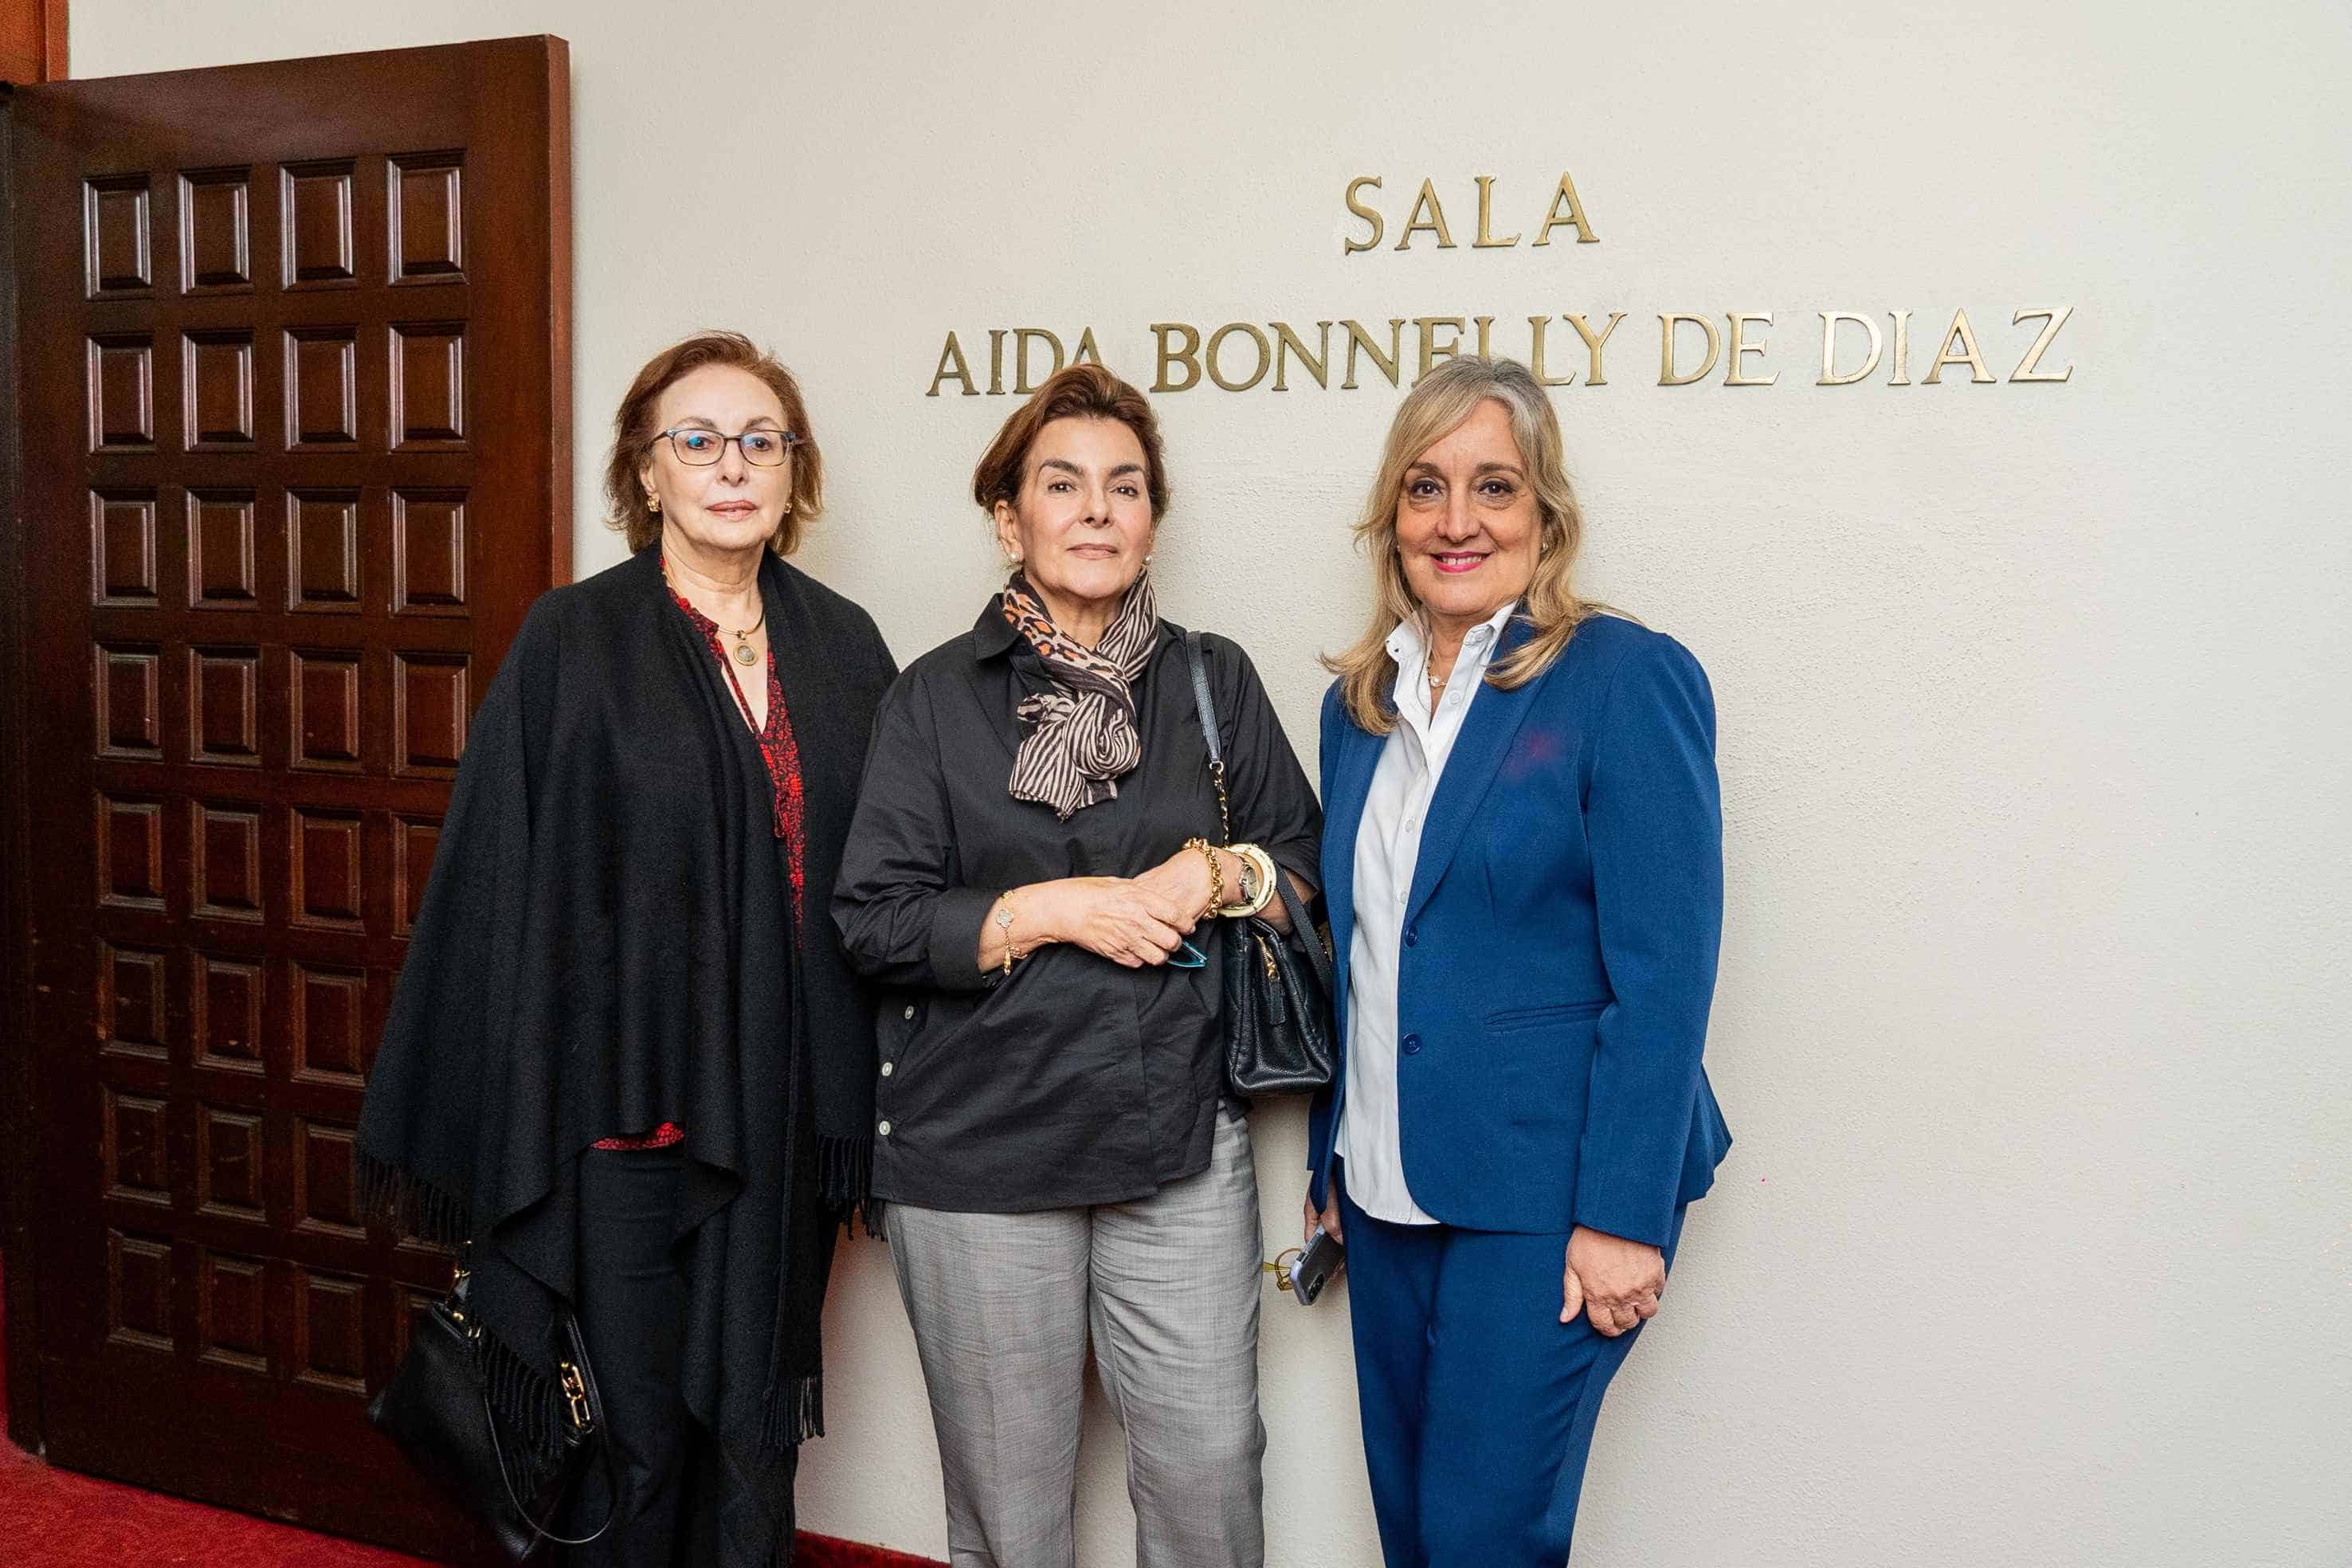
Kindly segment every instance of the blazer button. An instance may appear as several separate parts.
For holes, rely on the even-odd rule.
[[[916,1007],[910,1004],[904,1008],[903,1016],[906,1020],[913,1020],[916,1016]]]
[[[893,1075],[895,1063],[889,1061],[885,1061],[880,1064],[880,1076],[887,1079]]]
[[[1418,1054],[1422,1047],[1421,1037],[1416,1034],[1409,1034],[1402,1040],[1402,1048],[1404,1054],[1409,1055]]]
[[[1404,938],[1404,942],[1406,947],[1410,948],[1417,946],[1417,930],[1407,930]]]
[[[882,1137],[887,1137],[892,1131],[891,1122],[884,1121],[877,1125],[877,1134]]]

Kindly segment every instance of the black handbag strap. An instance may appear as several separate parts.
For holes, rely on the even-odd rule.
[[[1218,719],[1208,679],[1202,635],[1197,630],[1186,629],[1182,634],[1196,710],[1209,755],[1211,770],[1220,806],[1223,842],[1232,842],[1230,810],[1224,778],[1225,767],[1222,753]]]
[[[1188,629],[1182,633],[1196,709],[1213,770],[1222,773],[1223,763],[1217,715],[1207,675],[1202,633]]]
[[[1304,951],[1319,986],[1327,999],[1335,995],[1331,960],[1287,874],[1278,869],[1276,879],[1280,899],[1290,919],[1293,933],[1297,939],[1297,946]]]
[[[545,1521],[533,1521],[529,1510],[515,1490],[496,1418],[486,1389],[484,1394],[485,1414],[488,1416],[493,1450],[507,1493],[516,1513],[539,1539],[562,1546],[580,1546],[593,1542],[605,1533],[617,1516],[618,1485],[609,1441],[602,1430],[602,1409],[596,1413],[598,1429],[594,1440],[600,1452],[608,1494],[608,1510],[605,1520],[590,1534],[578,1538],[565,1538],[545,1528],[564,1503],[560,1493]]]

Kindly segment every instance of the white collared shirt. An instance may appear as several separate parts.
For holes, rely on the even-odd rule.
[[[1391,635],[1386,647],[1398,669],[1392,700],[1401,718],[1387,738],[1370,784],[1354,848],[1354,929],[1350,946],[1345,1096],[1334,1147],[1346,1163],[1346,1187],[1352,1202],[1375,1218],[1400,1224],[1439,1223],[1412,1201],[1402,1163],[1398,1092],[1399,966],[1404,920],[1430,803],[1515,605],[1507,604],[1488,622],[1469,630],[1433,716],[1429,700],[1427,645],[1420,626],[1408,621]]]

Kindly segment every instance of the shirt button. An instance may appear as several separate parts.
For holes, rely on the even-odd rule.
[[[902,1016],[907,1020],[912,1021],[915,1017],[917,1009],[913,1005],[908,1005],[904,1009]]]
[[[1409,902],[1409,889],[1401,889],[1398,895],[1398,900],[1401,905]]]
[[[887,1138],[890,1133],[892,1129],[890,1121],[883,1121],[877,1125],[877,1135]]]
[[[1456,704],[1460,703],[1462,693],[1456,689],[1449,692],[1447,699],[1448,704]]]
[[[1418,1054],[1422,1047],[1421,1038],[1416,1033],[1405,1036],[1402,1043],[1402,1052],[1406,1055]],[[887,1122],[885,1128],[887,1131]]]
[[[880,1067],[880,1076],[887,1079],[893,1075],[895,1063],[888,1061],[884,1061]]]
[[[1417,818],[1408,817],[1403,824],[1404,830],[1411,831],[1416,828],[1418,825]]]

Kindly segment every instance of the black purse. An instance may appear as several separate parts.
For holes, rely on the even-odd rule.
[[[562,1317],[567,1352],[560,1363],[564,1415],[560,1454],[552,1468],[509,1459],[488,1397],[478,1328],[466,1313],[469,1273],[461,1263],[451,1292],[421,1317],[392,1380],[367,1408],[370,1422],[394,1440],[409,1458],[489,1528],[502,1548],[518,1563],[530,1558],[542,1542],[583,1546],[604,1535],[617,1510],[617,1489],[604,1523],[587,1537],[564,1538],[547,1530],[588,1469],[593,1450],[602,1451],[608,1487],[614,1480],[611,1456],[603,1436],[603,1407],[578,1323],[567,1310]]]
[[[1276,870],[1276,889],[1290,920],[1289,934],[1257,916],[1223,921],[1223,1027],[1228,1084],[1241,1097],[1310,1092],[1331,1084],[1337,1068],[1331,964],[1325,940],[1286,874]],[[1232,833],[1218,725],[1199,633],[1188,630],[1183,636],[1197,712],[1208,750],[1225,842],[1231,842]]]

